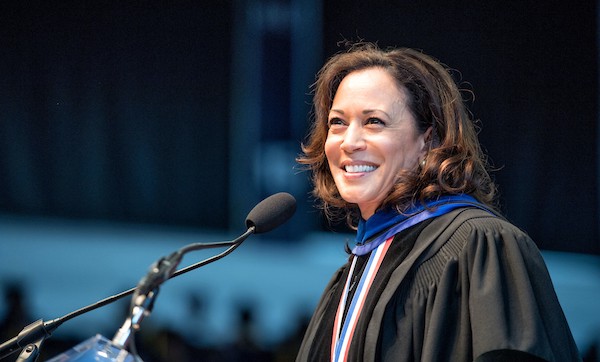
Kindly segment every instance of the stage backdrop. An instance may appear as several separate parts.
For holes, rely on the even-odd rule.
[[[502,207],[509,219],[528,231],[542,249],[600,253],[598,210],[598,87],[597,2],[525,1],[510,3],[498,1],[452,3],[428,0],[419,2],[359,1],[336,2],[311,0],[267,1],[242,0],[162,3],[60,1],[41,4],[1,2],[0,7],[0,213],[197,226],[216,229],[237,228],[252,205],[271,192],[290,191],[301,201],[297,220],[284,233],[291,239],[305,231],[327,228],[308,198],[308,176],[293,166],[308,124],[309,87],[320,64],[339,49],[335,43],[343,39],[378,41],[383,46],[408,46],[422,49],[460,72],[462,86],[475,92],[471,107],[482,128],[480,137],[498,171],[494,173],[500,186]]]

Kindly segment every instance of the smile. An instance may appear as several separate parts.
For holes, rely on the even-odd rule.
[[[378,168],[377,167],[369,165],[348,165],[346,166],[345,167],[345,171],[349,173],[360,173],[371,172]]]

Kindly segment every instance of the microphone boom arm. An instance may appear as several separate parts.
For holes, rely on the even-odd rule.
[[[234,240],[230,241],[215,243],[218,246],[206,246],[206,244],[198,243],[188,245],[190,246],[183,247],[180,251],[185,250],[184,253],[195,250],[199,250],[208,248],[213,247],[229,246],[229,248],[218,254],[196,263],[189,266],[183,268],[174,272],[171,278],[175,277],[216,261],[228,255],[232,252],[238,247],[251,235],[255,232],[255,227],[251,225],[246,232]]]

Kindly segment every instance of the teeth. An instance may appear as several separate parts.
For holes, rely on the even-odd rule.
[[[353,173],[370,172],[375,170],[376,168],[375,166],[361,165],[349,165],[345,167],[346,172]]]

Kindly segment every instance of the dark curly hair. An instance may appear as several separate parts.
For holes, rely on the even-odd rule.
[[[496,187],[488,172],[489,166],[478,140],[476,127],[464,102],[460,91],[449,70],[435,59],[417,50],[406,48],[382,49],[372,43],[358,43],[350,45],[348,50],[337,54],[330,58],[317,74],[317,78],[313,86],[313,111],[311,128],[297,161],[311,170],[314,185],[313,194],[320,200],[328,218],[334,218],[338,211],[347,218],[352,226],[360,215],[357,205],[348,203],[342,199],[331,174],[323,147],[328,136],[328,116],[336,92],[343,78],[351,72],[368,68],[379,67],[387,71],[408,94],[408,105],[417,123],[417,129],[422,134],[432,127],[425,164],[413,170],[404,170],[380,207],[394,207],[401,213],[418,201],[434,199],[442,195],[469,194],[490,207],[494,207]]]

